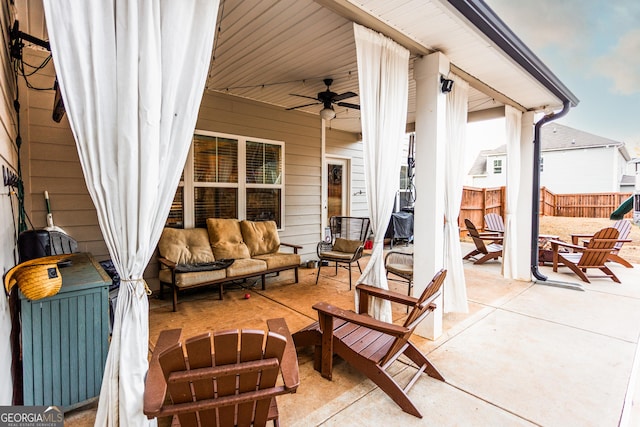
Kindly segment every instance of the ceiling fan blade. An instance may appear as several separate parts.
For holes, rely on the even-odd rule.
[[[350,91],[338,95],[333,98],[334,103],[335,102],[354,97],[359,96],[355,93]]]
[[[360,106],[356,104],[348,103],[344,102],[340,102],[336,104],[339,106],[346,107],[348,108],[360,110]]]
[[[322,103],[318,102],[314,102],[316,103],[311,103],[297,106],[288,108],[285,109],[287,110],[292,110],[309,106],[318,105]]]
[[[306,98],[318,101],[319,100],[315,97],[312,97],[303,95],[295,94],[289,94],[290,96],[294,96]]]

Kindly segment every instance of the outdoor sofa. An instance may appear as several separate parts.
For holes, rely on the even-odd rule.
[[[280,242],[275,221],[252,221],[232,219],[222,219],[208,218],[206,228],[181,229],[171,228],[164,229],[158,245],[160,269],[159,274],[160,294],[162,298],[164,286],[168,285],[173,291],[173,311],[177,310],[178,291],[217,284],[219,288],[219,298],[223,299],[223,284],[230,281],[260,276],[262,281],[262,289],[265,290],[265,279],[267,274],[294,269],[295,283],[298,283],[298,269],[300,265],[300,257],[297,253],[301,246]],[[292,252],[280,252],[282,246],[290,248]]]

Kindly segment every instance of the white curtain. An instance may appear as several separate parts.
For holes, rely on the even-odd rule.
[[[122,280],[115,317],[115,322],[101,390],[96,425],[143,425],[148,423],[142,412],[144,379],[148,366],[148,303],[143,273],[161,234],[189,148],[209,66],[217,17],[218,1],[200,0],[44,0],[45,12],[56,71],[89,192],[96,207],[101,230],[113,261]]]
[[[452,91],[447,94],[446,113],[446,141],[445,156],[446,160],[445,175],[445,199],[444,208],[445,214],[444,237],[444,262],[447,273],[443,294],[445,312],[468,312],[468,308],[465,277],[462,259],[458,221],[463,190],[463,182],[466,172],[464,168],[464,162],[466,139],[468,100],[469,84],[461,78],[455,75],[449,75],[454,82]]]
[[[356,43],[363,142],[365,174],[369,212],[374,239],[371,257],[358,283],[364,283],[384,289],[388,289],[383,256],[384,235],[392,212],[398,184],[402,146],[406,127],[408,92],[408,69],[409,51],[393,41],[378,33],[354,23],[354,34]],[[389,301],[375,300],[371,306],[371,316],[391,323],[391,307]],[[356,308],[358,303],[356,295]]]
[[[517,240],[516,209],[520,184],[520,150],[521,130],[522,112],[511,106],[505,105],[505,118],[507,154],[506,175],[506,202],[505,227],[503,253],[503,277],[510,279],[516,279],[520,277],[518,270],[518,263],[516,257]]]

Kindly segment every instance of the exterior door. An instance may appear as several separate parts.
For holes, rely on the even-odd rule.
[[[333,216],[345,216],[349,214],[348,205],[349,201],[348,197],[349,193],[350,179],[349,163],[348,159],[332,158],[327,158],[326,167],[326,181],[327,197],[325,223],[328,224],[328,219]]]

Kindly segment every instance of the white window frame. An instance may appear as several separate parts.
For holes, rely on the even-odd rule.
[[[493,165],[493,169],[492,167],[493,174],[502,174],[503,170],[503,163],[502,159],[493,159],[492,163]],[[498,171],[496,170],[499,169]]]
[[[199,183],[198,187],[238,188],[238,220],[246,219],[246,209],[247,189],[261,188],[274,189],[279,189],[281,193],[280,202],[281,221],[278,230],[283,231],[285,227],[285,141],[279,141],[240,135],[229,134],[196,129],[194,135],[223,138],[237,140],[238,144],[238,183]],[[281,175],[279,184],[258,184],[246,182],[246,142],[255,142],[281,146]],[[192,141],[184,169],[184,180],[180,182],[179,186],[183,187],[183,222],[185,228],[193,228],[195,224],[194,190],[195,186],[194,177],[194,145]]]

